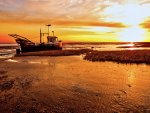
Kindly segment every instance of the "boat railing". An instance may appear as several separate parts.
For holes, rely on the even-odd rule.
[[[13,36],[11,37],[15,38],[16,42],[21,45],[26,45],[31,46],[29,45],[34,45],[36,44],[25,37],[15,34],[9,34],[9,36]]]

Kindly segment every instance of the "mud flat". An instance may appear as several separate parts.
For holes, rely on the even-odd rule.
[[[62,57],[34,56],[16,57],[15,58],[1,61],[0,66],[0,113],[125,113],[129,112],[134,113],[150,113],[150,66],[145,64],[135,65],[137,64],[119,64],[112,62],[90,62],[82,59],[81,56],[66,56]]]

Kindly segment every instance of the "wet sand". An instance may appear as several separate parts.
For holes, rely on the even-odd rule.
[[[0,113],[150,113],[150,65],[140,64],[141,65],[131,64],[121,64],[110,62],[92,62],[83,60],[80,56],[51,57],[33,57],[30,56],[26,57],[16,57],[12,59],[1,61],[0,66]]]

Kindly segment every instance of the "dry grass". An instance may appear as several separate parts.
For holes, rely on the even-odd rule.
[[[92,61],[113,61],[123,63],[145,63],[150,64],[150,50],[127,50],[123,51],[95,51],[87,53],[84,59]]]
[[[90,52],[92,50],[86,49],[81,49],[79,50],[55,50],[45,51],[31,52],[24,53],[16,55],[17,56],[67,56],[74,55],[78,55]]]

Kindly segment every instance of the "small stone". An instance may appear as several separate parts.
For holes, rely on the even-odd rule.
[[[131,87],[133,87],[129,84],[126,86]]]
[[[14,81],[12,80],[10,81],[6,81],[0,84],[0,90],[8,90],[12,88],[14,83]]]

